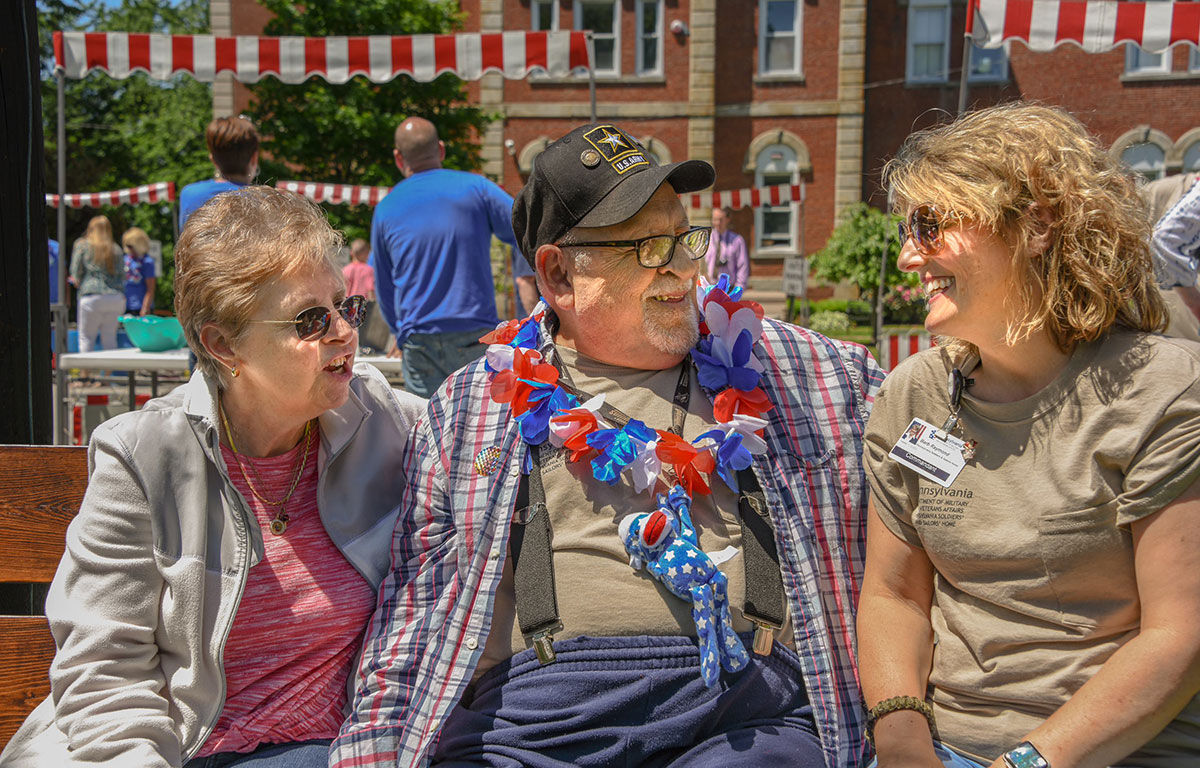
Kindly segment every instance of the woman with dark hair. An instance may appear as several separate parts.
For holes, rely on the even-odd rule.
[[[1133,180],[1073,117],[1058,109],[1014,103],[969,114],[948,125],[912,135],[885,171],[897,210],[905,217],[899,267],[919,275],[930,303],[926,328],[939,336],[939,346],[904,361],[883,384],[868,424],[865,462],[872,492],[865,573],[858,615],[860,673],[880,766],[1153,767],[1195,765],[1200,749],[1200,345],[1160,336],[1165,316],[1150,264],[1148,219]],[[914,442],[902,439],[915,424],[924,428]]]

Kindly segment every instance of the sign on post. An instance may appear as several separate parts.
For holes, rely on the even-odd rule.
[[[806,256],[787,257],[784,262],[783,275],[783,288],[787,297],[788,315],[788,322],[793,322],[796,314],[793,309],[794,299],[799,298],[801,302],[801,309],[800,313],[801,322],[807,322],[807,279],[808,269]]]
[[[150,240],[148,253],[155,262],[155,273],[160,279],[163,275],[162,250],[162,242],[157,240]]]

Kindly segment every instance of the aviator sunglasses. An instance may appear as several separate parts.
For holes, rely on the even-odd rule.
[[[921,204],[914,208],[909,215],[908,220],[899,222],[898,229],[901,245],[911,237],[914,244],[919,253],[926,256],[933,256],[942,246],[942,232],[945,216],[933,204]]]
[[[323,338],[328,332],[332,322],[333,309],[322,306],[317,306],[301,310],[293,320],[263,320],[258,322],[274,324],[293,324],[299,339],[306,341]],[[365,318],[365,297],[360,295],[350,296],[335,304],[335,309],[350,326],[356,329],[361,326]]]
[[[693,227],[678,235],[658,235],[632,240],[586,242],[578,243],[561,244],[560,247],[608,247],[632,249],[636,251],[638,261],[641,266],[652,269],[662,267],[670,263],[673,258],[676,245],[681,245],[685,248],[690,259],[697,260],[706,254],[711,233],[711,227]]]

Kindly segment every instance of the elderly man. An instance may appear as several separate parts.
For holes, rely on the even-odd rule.
[[[714,169],[700,160],[660,166],[628,133],[610,124],[576,128],[545,149],[513,208],[513,230],[536,270],[543,301],[530,320],[505,324],[487,336],[487,358],[455,373],[431,402],[406,459],[410,480],[393,540],[394,569],[369,630],[351,715],[331,750],[331,766],[759,766],[855,766],[863,759],[862,708],[853,657],[854,607],[861,575],[866,499],[860,455],[863,426],[882,374],[864,350],[767,319],[736,290],[696,284],[710,229],[690,226],[677,195],[710,186]]]

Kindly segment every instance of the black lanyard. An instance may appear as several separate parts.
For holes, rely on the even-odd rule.
[[[541,446],[530,445],[533,469],[519,485],[510,543],[513,564],[515,599],[518,622],[523,636],[531,641],[540,663],[554,662],[553,635],[563,628],[558,610],[552,551],[552,535],[545,495]],[[740,524],[742,533],[745,582],[744,616],[756,625],[754,651],[764,656],[770,653],[775,631],[783,626],[786,609],[778,553],[764,494],[752,469],[738,471]],[[672,432],[681,438],[690,400],[689,360],[684,359],[673,399]],[[555,360],[561,377],[559,386],[583,402],[592,397],[575,386],[568,371]],[[623,428],[631,418],[605,402],[598,411],[607,422]]]

